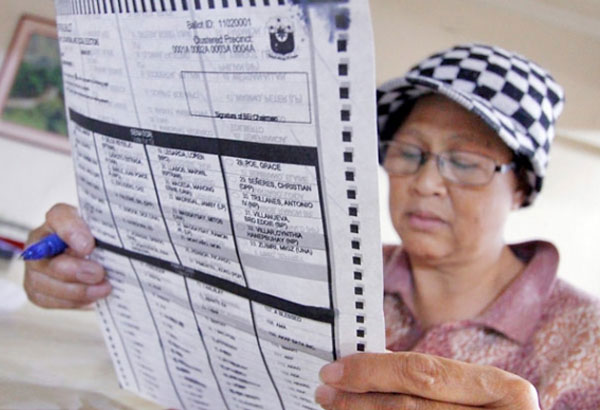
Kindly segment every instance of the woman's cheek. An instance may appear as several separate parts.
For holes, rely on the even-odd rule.
[[[506,213],[502,204],[503,198],[487,190],[481,191],[461,192],[454,203],[454,207],[456,214],[454,231],[456,235],[456,239],[462,247],[474,248],[478,248],[484,245],[489,241],[496,241],[498,236],[502,234],[506,217]]]

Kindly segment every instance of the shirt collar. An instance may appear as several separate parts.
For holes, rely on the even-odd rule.
[[[559,259],[558,251],[551,243],[542,241],[533,241],[516,244],[510,246],[513,252],[526,263],[526,267],[520,275],[511,282],[508,286],[485,311],[469,322],[492,329],[521,344],[525,344],[531,337],[541,317],[544,303],[549,296],[555,282]],[[414,316],[414,309],[412,305],[414,285],[408,255],[399,248],[391,256],[386,264],[384,280],[384,288],[386,293],[397,293]]]

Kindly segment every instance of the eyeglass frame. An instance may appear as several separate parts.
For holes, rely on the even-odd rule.
[[[436,166],[438,173],[443,179],[455,184],[466,186],[485,186],[491,182],[495,174],[504,174],[509,171],[517,169],[517,165],[514,160],[503,164],[498,164],[496,160],[485,155],[466,151],[448,150],[437,153],[423,150],[416,145],[407,142],[394,140],[379,141],[379,150],[380,164],[389,176],[407,176],[417,174],[426,163],[433,157],[436,161]],[[457,153],[464,153],[481,157],[489,160],[494,163],[493,171],[487,181],[480,184],[471,184],[453,180],[444,174],[442,162],[445,160],[444,156],[452,152]],[[390,173],[385,167],[385,162],[389,147],[395,144],[402,144],[417,148],[421,153],[418,165],[414,172],[406,173]]]

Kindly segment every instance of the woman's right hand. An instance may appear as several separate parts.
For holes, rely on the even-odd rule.
[[[102,266],[96,262],[85,258],[92,253],[94,246],[94,239],[88,227],[78,214],[76,208],[65,204],[56,204],[47,212],[44,224],[31,232],[27,241],[27,246],[52,233],[57,233],[68,245],[67,251],[52,258],[34,261],[27,261],[25,265],[24,288],[30,300],[36,305],[46,308],[78,308],[89,304],[108,295],[112,288],[106,278],[106,274]]]

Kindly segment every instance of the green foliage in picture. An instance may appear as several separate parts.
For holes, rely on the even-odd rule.
[[[35,64],[24,61],[20,67],[13,87],[10,94],[10,98],[29,98],[41,95],[50,88],[62,89],[62,79],[60,67],[49,67],[39,66]]]
[[[36,34],[32,34],[27,49],[19,67],[6,104],[2,113],[2,118],[7,121],[67,136],[67,130],[64,103],[64,99],[60,61],[60,56],[57,39]]]

